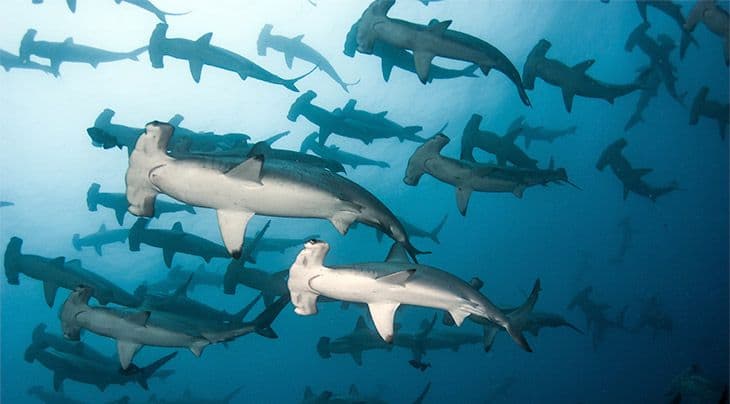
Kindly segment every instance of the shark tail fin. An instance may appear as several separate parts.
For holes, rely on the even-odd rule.
[[[75,233],[72,238],[72,242],[73,246],[76,251],[81,251],[80,239],[80,235],[81,234]]]
[[[541,287],[540,279],[537,279],[530,294],[524,303],[518,308],[514,312],[510,313],[508,317],[512,319],[531,313],[537,301]],[[523,329],[519,326],[517,324],[522,322],[514,322],[510,321],[507,326],[506,330],[516,343],[524,350],[528,352],[533,352],[523,334]]]
[[[439,133],[434,136],[418,147],[410,158],[406,170],[406,174],[403,181],[408,185],[416,186],[424,173],[426,173],[425,166],[425,162],[429,159],[438,156],[445,145],[449,143],[450,139],[446,135]]]
[[[299,90],[296,86],[295,83],[314,72],[319,67],[315,65],[310,71],[296,78],[283,80],[282,85],[287,88],[295,92],[299,92]]]
[[[255,326],[255,332],[264,337],[274,339],[279,337],[271,327],[272,323],[280,313],[288,304],[290,300],[290,295],[286,294],[278,299],[254,319],[253,322]]]
[[[145,131],[138,139],[134,149],[129,157],[129,166],[125,177],[126,185],[126,194],[129,204],[128,211],[137,216],[144,216],[149,217],[154,216],[154,204],[159,189],[150,181],[150,170],[173,160],[166,153],[168,144],[174,132],[174,127],[167,123],[154,121],[146,124]]]
[[[149,219],[143,218],[139,218],[135,223],[129,230],[128,239],[129,247],[130,251],[140,251],[141,237],[142,233],[144,232],[149,222]]]
[[[127,53],[128,57],[126,58],[136,61],[138,61],[138,56],[142,53],[148,50],[148,46],[144,46],[139,48],[138,48]]]
[[[316,348],[318,353],[321,358],[330,358],[331,356],[330,345],[330,341],[331,341],[329,337],[321,337],[318,342]]]
[[[154,375],[157,370],[158,370],[177,355],[177,352],[173,352],[157,360],[151,364],[140,369],[137,379],[137,383],[146,390],[148,390],[148,379]]]
[[[429,233],[429,238],[431,238],[435,243],[440,244],[440,241],[438,237],[439,234],[445,224],[448,217],[448,214],[446,214],[435,228],[430,232]]]

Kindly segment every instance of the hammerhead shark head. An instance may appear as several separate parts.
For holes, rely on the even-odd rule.
[[[448,29],[452,21],[443,21],[431,20],[427,26],[388,17],[387,13],[395,3],[395,0],[375,0],[364,12],[357,23],[357,51],[367,54],[373,54],[376,41],[380,41],[398,48],[412,50],[417,74],[422,83],[427,83],[432,60],[437,56],[469,62],[477,64],[486,76],[493,68],[505,74],[516,86],[522,102],[529,106],[530,102],[517,69],[507,57],[495,47],[483,40],[461,32]]]
[[[340,85],[344,91],[349,92],[348,87],[357,84],[359,81],[351,83],[344,82],[334,68],[326,58],[312,47],[303,43],[304,34],[291,38],[272,34],[273,25],[266,24],[261,31],[257,41],[257,51],[259,56],[266,56],[268,47],[283,53],[287,67],[291,69],[295,58],[303,60],[311,63],[324,72]]]
[[[118,224],[122,226],[129,204],[124,193],[110,193],[100,192],[100,184],[96,183],[92,183],[87,192],[87,206],[89,210],[93,212],[98,210],[98,205],[114,210]],[[192,214],[196,214],[194,207],[187,205],[159,200],[155,202],[155,218],[159,218],[163,213],[171,213],[184,211]]]
[[[675,397],[672,402],[681,403],[683,398],[686,399],[690,398],[696,400],[691,402],[696,402],[726,404],[728,403],[728,389],[727,385],[723,390],[720,384],[705,375],[700,366],[695,363],[672,380],[670,388],[666,395]]]
[[[730,16],[727,11],[720,7],[715,0],[698,0],[693,8],[690,12],[684,25],[684,29],[691,33],[701,21],[713,33],[723,39],[723,48],[725,63],[726,65],[730,64]]]
[[[373,54],[381,59],[381,68],[384,81],[389,82],[393,67],[397,67],[405,71],[413,73],[417,73],[415,62],[412,53],[404,49],[399,48],[378,40],[374,42],[373,50]],[[431,64],[426,82],[429,83],[435,79],[448,79],[462,77],[478,77],[475,73],[479,66],[475,64],[470,65],[462,69],[452,69],[444,68],[435,64]],[[355,23],[351,28],[347,36],[343,52],[347,56],[354,57],[357,49],[357,41],[358,23]]]
[[[22,253],[23,239],[13,236],[7,246],[4,256],[5,273],[9,284],[19,285],[19,273],[43,282],[44,297],[48,306],[53,307],[58,288],[73,290],[80,285],[86,285],[91,287],[90,294],[102,304],[115,303],[131,307],[139,306],[139,301],[135,296],[131,295],[108,280],[93,272],[83,268],[79,260],[66,261],[65,257],[50,258]]]
[[[359,316],[354,329],[351,333],[335,339],[334,340],[328,337],[321,337],[317,344],[317,352],[321,358],[330,358],[332,354],[349,354],[358,366],[362,366],[363,362],[362,354],[366,351],[373,350],[385,350],[390,351],[394,345],[387,343],[380,338],[377,332],[368,327],[363,316]],[[398,333],[394,341],[398,341]]]
[[[58,71],[53,69],[49,66],[31,61],[24,61],[18,56],[10,53],[4,50],[0,49],[0,64],[6,72],[12,69],[20,69],[37,70],[52,74],[56,77],[60,75]]]
[[[459,160],[441,155],[441,150],[451,141],[446,135],[439,133],[415,150],[409,160],[404,179],[404,183],[413,186],[417,185],[423,175],[427,173],[439,180],[456,187],[457,208],[464,217],[472,191],[491,192],[511,192],[520,199],[527,187],[538,185],[545,185],[551,182],[568,182],[567,174],[564,168],[554,169],[551,164],[550,169],[527,169],[515,167],[504,167],[492,164],[481,164],[463,160]]]
[[[606,316],[605,311],[612,307],[608,304],[598,303],[591,299],[592,287],[587,287],[578,293],[571,301],[567,307],[571,310],[578,306],[584,314],[586,319],[586,330],[592,333],[592,339],[593,349],[596,350],[600,342],[602,342],[607,330],[613,328],[621,330],[625,330],[624,321],[625,313],[629,306],[626,306],[618,313],[615,320],[609,320]]]
[[[161,229],[146,229],[150,219],[143,218],[139,218],[132,227],[129,232],[129,245],[130,251],[139,251],[140,244],[144,244],[156,247],[162,249],[164,262],[168,268],[172,268],[172,261],[175,253],[181,253],[199,256],[209,263],[212,258],[225,258],[229,256],[225,247],[201,237],[188,233],[184,232],[181,222],[176,222],[173,226],[171,230]]]
[[[693,101],[690,113],[690,117],[689,121],[690,125],[696,125],[699,121],[699,117],[705,117],[717,121],[720,137],[724,140],[727,135],[730,110],[730,104],[707,99],[709,89],[707,86],[703,86],[698,92]]]
[[[310,73],[310,72],[293,79],[284,79],[272,73],[243,56],[226,49],[211,45],[212,32],[205,34],[195,41],[181,38],[167,38],[168,24],[159,23],[151,35],[149,46],[149,56],[153,68],[164,68],[163,58],[166,56],[189,61],[190,71],[194,81],[199,84],[203,66],[207,65],[230,71],[239,75],[242,80],[252,77],[256,79],[285,87],[291,91],[298,92],[295,83]]]
[[[420,329],[415,333],[406,333],[399,331],[395,336],[393,343],[395,346],[405,348],[411,350],[413,360],[409,363],[423,372],[431,364],[425,364],[420,360],[428,351],[448,349],[455,352],[459,350],[462,345],[478,344],[482,341],[482,337],[476,334],[461,332],[454,332],[443,329],[434,329],[437,317],[436,313],[431,320],[424,320],[421,322]]]
[[[533,169],[537,169],[537,160],[531,158],[515,144],[515,140],[523,128],[520,126],[513,127],[508,133],[501,137],[495,133],[490,131],[482,130],[479,128],[484,116],[474,113],[464,128],[461,143],[461,154],[460,159],[468,161],[475,162],[473,154],[473,149],[478,148],[496,156],[498,166],[505,166],[507,162],[517,167]]]
[[[684,58],[687,49],[690,43],[694,43],[697,47],[698,45],[697,41],[693,38],[691,34],[685,27],[686,21],[684,16],[681,11],[682,5],[674,3],[672,0],[636,0],[636,5],[643,20],[648,23],[647,10],[649,5],[650,6],[660,11],[675,21],[681,30],[680,53],[680,59]]]
[[[137,382],[143,389],[148,390],[148,379],[153,378],[166,378],[173,374],[174,370],[158,370],[178,354],[176,352],[170,353],[147,366],[140,368],[133,364],[124,372],[119,371],[119,362],[115,355],[110,356],[102,354],[84,342],[71,342],[58,335],[47,333],[45,324],[40,324],[34,328],[32,342],[24,352],[24,359],[31,364],[36,360],[54,373],[53,384],[55,391],[62,391],[64,379],[70,379],[81,383],[94,385],[103,392],[108,386],[113,384],[124,385],[130,382]]]
[[[637,169],[633,168],[629,161],[621,154],[628,143],[623,137],[608,146],[602,153],[595,167],[602,172],[606,166],[610,166],[613,173],[623,185],[623,199],[625,200],[628,196],[629,192],[633,192],[639,195],[651,199],[653,203],[660,197],[678,189],[678,184],[674,181],[668,185],[664,186],[653,186],[644,181],[642,177],[653,171],[653,169]]]
[[[102,246],[108,244],[117,242],[122,243],[126,242],[128,237],[129,229],[121,229],[107,230],[105,225],[103,223],[99,228],[97,232],[86,236],[82,237],[77,233],[72,236],[72,243],[76,251],[81,251],[82,247],[92,246],[97,255],[102,256]]]
[[[535,79],[540,78],[548,83],[561,88],[563,95],[563,99],[567,112],[571,112],[574,96],[603,99],[612,104],[616,98],[623,96],[640,89],[640,85],[636,83],[618,85],[605,83],[591,77],[585,72],[595,63],[595,59],[588,59],[571,67],[555,59],[546,58],[546,54],[553,44],[542,38],[530,52],[524,66],[522,79],[526,89],[534,89]]]
[[[323,158],[336,161],[344,166],[347,165],[354,169],[360,166],[375,166],[383,168],[391,167],[387,162],[374,160],[361,156],[357,154],[344,151],[337,146],[333,145],[324,145],[317,141],[319,134],[318,132],[313,132],[303,140],[300,148],[300,152],[305,153],[311,151],[315,154]]]
[[[519,129],[518,136],[524,138],[525,149],[529,149],[529,147],[533,141],[541,141],[551,143],[558,138],[573,134],[576,132],[577,127],[573,126],[563,129],[550,129],[540,126],[534,127],[529,125],[525,120],[524,116],[520,116],[512,122],[507,132],[511,133]]]
[[[19,58],[23,63],[30,62],[30,56],[33,55],[50,60],[50,67],[52,72],[58,72],[60,65],[64,62],[86,63],[95,68],[101,63],[104,63],[127,59],[138,60],[138,56],[142,53],[147,50],[147,46],[138,48],[129,52],[113,52],[88,46],[75,44],[71,37],[67,38],[64,42],[58,42],[36,41],[35,37],[38,32],[34,29],[29,29],[21,40],[19,51]]]
[[[675,85],[677,78],[674,73],[677,69],[670,61],[671,52],[676,46],[673,40],[665,34],[660,34],[656,40],[648,35],[649,23],[645,22],[635,28],[630,34],[625,44],[625,51],[630,52],[637,46],[645,53],[650,60],[652,67],[660,74],[665,87],[672,98],[682,104],[686,92],[681,95],[678,94]]]
[[[186,388],[182,395],[182,397],[178,399],[160,399],[154,394],[150,396],[148,403],[153,404],[186,404],[190,403],[203,404],[228,404],[241,391],[242,387],[238,387],[223,397],[214,399],[210,398],[207,398],[195,395],[191,392],[189,388]]]

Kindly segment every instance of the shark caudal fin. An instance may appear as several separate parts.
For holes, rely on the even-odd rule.
[[[287,293],[286,295],[279,297],[274,303],[270,305],[260,314],[253,320],[253,325],[254,323],[256,333],[267,338],[275,339],[279,337],[271,327],[272,323],[285,307],[289,304],[290,297]]]
[[[523,85],[525,89],[534,89],[535,81],[537,74],[537,67],[540,61],[544,59],[547,52],[550,48],[552,46],[550,42],[545,39],[541,39],[533,48],[529,54],[523,68],[522,79]]]
[[[127,53],[127,58],[131,60],[138,61],[138,56],[142,53],[148,50],[148,46],[143,46],[131,51]]]
[[[253,300],[246,305],[239,311],[232,316],[233,321],[239,323],[243,322],[244,319],[257,303],[262,298],[263,294],[258,294]]]
[[[414,186],[417,185],[422,175],[426,173],[425,162],[430,159],[439,156],[441,151],[451,140],[445,135],[439,132],[417,148],[409,159],[406,170],[406,174],[403,180],[405,184]]]
[[[429,232],[429,238],[435,242],[435,243],[440,244],[440,241],[438,237],[439,234],[445,224],[448,217],[448,214],[446,214],[434,229]]]
[[[129,157],[129,166],[125,177],[126,185],[126,196],[129,203],[128,211],[137,216],[154,217],[154,204],[159,189],[151,182],[150,174],[153,169],[173,160],[166,153],[167,147],[174,130],[173,125],[154,121],[146,125],[145,132],[138,139],[134,149]]]
[[[291,79],[282,79],[282,80],[281,84],[288,89],[295,92],[299,92],[299,90],[296,86],[295,83],[304,78],[312,73],[319,68],[317,67],[319,66],[314,66],[310,71],[298,77]]]
[[[318,342],[316,348],[318,353],[320,357],[325,359],[331,357],[330,344],[331,339],[328,337],[321,337]]]
[[[129,247],[130,251],[139,251],[141,242],[142,235],[146,228],[149,223],[149,219],[139,218],[135,223],[130,229],[128,235],[128,239]]]
[[[510,321],[506,328],[506,330],[516,343],[524,350],[528,352],[532,352],[532,350],[524,336],[522,327],[516,324],[522,324],[525,322],[516,320],[520,317],[528,316],[532,311],[537,301],[541,287],[540,279],[537,279],[529,296],[523,304],[513,312],[508,315]]]
[[[413,402],[413,404],[422,404],[425,398],[430,390],[431,386],[431,382],[429,381],[422,392],[419,395]]]
[[[157,360],[151,364],[142,368],[138,369],[136,381],[143,389],[148,390],[149,388],[148,384],[148,380],[163,366],[177,355],[177,352],[173,352]]]

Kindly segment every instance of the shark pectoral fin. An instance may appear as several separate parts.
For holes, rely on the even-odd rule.
[[[170,248],[163,248],[163,258],[165,265],[169,268],[173,267],[172,266],[172,261],[176,251],[174,249]]]
[[[115,216],[118,223],[121,227],[123,224],[124,218],[127,211],[127,207],[123,208],[121,208],[115,209]]]
[[[493,346],[494,340],[499,329],[499,328],[492,324],[484,325],[483,336],[483,345],[485,352],[489,352]]]
[[[264,156],[260,154],[251,156],[240,164],[234,167],[224,174],[228,177],[234,178],[237,180],[244,181],[246,185],[261,186],[262,184],[261,180],[263,164],[264,164]]]
[[[589,68],[595,63],[595,59],[589,59],[584,61],[573,66],[572,69],[578,72],[585,74],[588,68]]]
[[[407,270],[401,271],[390,274],[376,278],[379,283],[385,283],[397,286],[405,287],[406,282],[416,273],[416,269],[409,269]]]
[[[521,184],[514,187],[512,193],[518,198],[522,199],[526,186]]]
[[[117,343],[118,356],[122,369],[126,369],[130,366],[132,359],[137,352],[143,345],[135,343],[134,342],[118,340]]]
[[[254,212],[240,211],[224,210],[218,209],[217,214],[221,235],[225,246],[231,256],[236,259],[240,258],[243,246],[244,237],[248,221],[254,216]]]
[[[431,53],[427,52],[420,51],[418,52],[414,52],[414,61],[417,75],[422,83],[425,84],[428,80],[429,75],[430,71],[431,63],[435,55]]]
[[[46,302],[49,307],[51,307],[54,305],[56,294],[58,289],[58,285],[48,282],[43,282],[44,296]]]
[[[449,314],[450,314],[456,326],[461,326],[461,325],[466,317],[470,315],[470,313],[460,308],[454,308],[456,309],[449,310]]]
[[[189,62],[189,67],[191,74],[193,78],[196,83],[199,83],[201,78],[203,64],[202,60],[198,59],[190,59]]]
[[[207,347],[210,343],[211,342],[205,339],[199,339],[195,341],[189,346],[190,351],[197,357],[201,356],[205,347]]]
[[[464,187],[457,187],[456,191],[457,205],[458,209],[462,216],[466,215],[469,199],[472,192],[472,189]]]
[[[292,54],[286,53],[285,54],[285,61],[288,68],[291,69],[293,65],[293,60],[294,58]]]
[[[391,62],[384,58],[383,58],[381,62],[381,65],[382,75],[385,82],[388,82],[394,66]]]
[[[53,385],[54,391],[58,392],[62,392],[63,390],[63,382],[65,378],[64,377],[59,371],[55,371],[53,375]]]
[[[569,91],[565,89],[563,89],[562,93],[565,107],[568,113],[569,111],[569,114],[572,110],[572,106],[573,100],[575,93]]]
[[[95,244],[94,246],[94,250],[98,256],[102,256],[102,253],[101,244]]]
[[[291,299],[292,303],[295,307],[295,313],[301,315],[313,315],[317,313],[317,301],[318,295],[312,292],[308,291],[297,292],[291,291]]]
[[[394,331],[394,315],[400,304],[397,302],[384,302],[380,303],[371,303],[368,305],[371,316],[375,325],[376,329],[385,342],[392,343]]]
[[[362,366],[363,363],[362,358],[362,351],[351,351],[350,353],[353,359],[358,366]]]

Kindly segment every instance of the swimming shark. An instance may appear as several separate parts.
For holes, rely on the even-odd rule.
[[[639,77],[638,81],[642,82],[642,88],[634,111],[627,122],[624,127],[624,131],[627,131],[639,123],[644,121],[643,113],[648,106],[651,99],[657,96],[659,87],[663,82],[663,76],[657,66],[651,65],[639,69]]]
[[[200,264],[195,271],[190,271],[182,270],[180,266],[176,265],[166,272],[166,278],[154,283],[146,285],[147,290],[155,292],[168,292],[176,290],[184,282],[191,279],[187,289],[190,293],[198,286],[210,286],[216,288],[220,288],[223,283],[223,276],[219,272],[213,271],[207,271],[204,264]]]
[[[615,320],[609,320],[605,312],[611,307],[609,304],[595,302],[591,297],[593,287],[587,287],[576,294],[567,307],[571,310],[577,307],[584,313],[586,320],[586,330],[592,334],[592,343],[594,351],[597,350],[599,343],[603,341],[606,331],[610,329],[626,330],[624,323],[625,313],[629,306],[624,306],[617,314]]]
[[[690,401],[694,402],[728,404],[727,387],[723,390],[720,384],[705,375],[700,366],[696,363],[694,364],[672,379],[669,391],[665,394],[668,396],[674,396],[679,395],[677,402],[682,402],[682,399],[687,400],[688,398],[696,401]]]
[[[93,212],[98,210],[98,205],[114,210],[118,224],[122,226],[129,204],[124,193],[112,193],[100,192],[100,184],[96,183],[92,183],[87,192],[87,198],[86,200],[88,209]],[[171,213],[184,211],[192,214],[196,214],[194,207],[187,205],[159,200],[155,202],[155,218],[159,218],[163,213]]]
[[[358,121],[365,125],[371,133],[372,138],[371,141],[377,138],[396,138],[401,142],[406,140],[423,143],[425,139],[415,135],[423,129],[421,126],[409,126],[405,127],[387,118],[387,111],[383,111],[376,113],[355,109],[356,104],[356,100],[350,99],[343,108],[333,110],[333,114],[342,116],[347,120],[353,120]],[[320,143],[324,144],[326,137],[323,141],[321,133],[320,136]]]
[[[362,354],[366,351],[373,350],[385,350],[390,351],[394,345],[384,342],[377,332],[368,327],[363,316],[359,316],[353,331],[341,337],[334,339],[327,337],[320,337],[317,346],[317,352],[321,358],[330,358],[332,354],[349,354],[358,366],[362,366],[363,362]],[[394,340],[398,342],[398,334]]]
[[[383,168],[391,167],[387,162],[374,160],[361,156],[357,154],[344,151],[339,147],[334,145],[324,145],[317,141],[319,134],[318,132],[313,132],[304,139],[300,148],[300,152],[304,153],[311,151],[316,155],[326,159],[333,160],[343,165],[347,165],[355,169],[359,166],[375,166]]]
[[[461,141],[461,152],[460,159],[473,162],[476,161],[473,155],[473,149],[478,148],[496,156],[497,164],[504,167],[508,162],[517,167],[533,169],[537,169],[537,160],[531,158],[514,143],[522,128],[521,126],[513,126],[510,131],[501,137],[495,133],[490,131],[479,129],[484,116],[477,114],[473,114],[463,130]]]
[[[130,251],[139,251],[140,244],[144,244],[156,247],[162,249],[164,262],[168,268],[172,268],[172,261],[175,253],[181,253],[198,256],[204,259],[207,264],[213,258],[224,258],[228,257],[228,253],[225,247],[216,243],[190,233],[184,232],[181,222],[176,222],[170,230],[164,229],[146,229],[150,219],[143,218],[139,218],[132,227],[129,232],[129,245]]]
[[[239,260],[231,260],[223,277],[224,293],[231,295],[235,294],[237,286],[240,284],[252,289],[260,291],[264,300],[264,304],[268,306],[273,302],[276,297],[288,295],[288,291],[286,279],[288,275],[288,270],[285,270],[271,273],[255,268],[248,268]]]
[[[413,361],[412,366],[421,370],[425,370],[426,365],[421,362],[422,357],[429,351],[448,349],[455,352],[459,350],[462,345],[479,344],[483,339],[481,335],[462,332],[457,332],[441,329],[434,329],[437,316],[435,313],[431,320],[422,320],[419,331],[414,333],[397,332],[393,341],[393,345],[408,349],[412,352]]]
[[[387,402],[375,396],[370,396],[362,395],[354,384],[349,387],[348,394],[335,395],[333,392],[327,390],[315,395],[310,386],[306,386],[302,402],[300,403],[305,404],[386,404]],[[429,391],[432,383],[429,381],[422,391],[412,404],[422,404]]]
[[[376,329],[383,340],[389,343],[393,341],[395,312],[402,304],[434,308],[448,311],[459,326],[468,315],[476,315],[484,317],[504,328],[521,348],[531,351],[527,342],[519,331],[514,328],[505,315],[484,296],[462,280],[440,269],[410,262],[401,246],[395,242],[384,262],[375,262],[326,267],[323,262],[330,248],[328,243],[318,240],[309,240],[290,267],[288,285],[295,311],[298,315],[312,315],[317,313],[317,299],[320,295],[339,300],[367,304]]]
[[[463,160],[459,160],[441,155],[441,150],[451,141],[446,135],[439,133],[417,148],[409,160],[404,179],[404,184],[416,186],[423,174],[427,173],[439,180],[456,187],[457,206],[462,216],[466,215],[467,207],[472,191],[489,192],[511,192],[520,199],[527,187],[538,185],[545,185],[551,182],[568,182],[567,174],[564,168],[553,169],[551,164],[550,169],[526,169],[514,167],[503,167],[491,164],[481,164]]]
[[[166,16],[178,16],[187,14],[189,13],[171,13],[163,11],[158,8],[152,3],[148,0],[114,0],[115,4],[120,4],[124,2],[138,7],[150,12],[163,22],[166,22]],[[68,6],[70,10],[75,13],[77,1],[75,0],[66,0]],[[40,4],[44,2],[44,0],[32,0],[33,4]]]
[[[376,41],[380,41],[398,48],[412,50],[417,74],[421,82],[425,84],[428,80],[432,60],[436,56],[465,61],[477,64],[486,76],[494,68],[505,74],[516,86],[522,102],[529,107],[530,103],[518,71],[509,59],[495,47],[483,40],[461,32],[448,29],[451,23],[450,19],[446,21],[431,20],[427,26],[388,17],[387,13],[394,4],[396,0],[374,0],[364,12],[357,23],[357,51],[367,54],[373,54]]]
[[[26,349],[24,353],[24,361],[32,363],[38,352],[50,348],[57,352],[62,353],[70,354],[86,360],[102,363],[109,360],[109,356],[101,353],[88,344],[79,341],[71,342],[59,335],[48,333],[46,324],[40,323],[34,329],[32,333],[32,342]]]
[[[618,226],[621,232],[621,238],[620,242],[619,247],[616,253],[613,257],[609,258],[609,263],[614,264],[619,264],[623,263],[624,258],[628,249],[632,246],[633,242],[633,237],[634,231],[632,226],[630,217],[626,216],[620,221]]]
[[[24,63],[29,62],[31,55],[49,59],[51,71],[58,72],[60,65],[64,62],[85,63],[90,65],[95,68],[101,63],[105,63],[127,59],[138,61],[138,56],[142,53],[147,50],[147,47],[141,47],[129,52],[113,52],[88,46],[75,44],[71,36],[63,42],[36,41],[35,37],[38,32],[34,29],[29,29],[21,40],[19,51],[19,58]]]
[[[298,93],[296,82],[310,73],[310,72],[293,79],[284,79],[272,73],[243,56],[226,49],[211,45],[212,32],[206,33],[196,41],[180,38],[167,38],[168,24],[159,23],[156,27],[151,36],[148,50],[151,63],[153,68],[164,68],[163,60],[165,56],[188,61],[190,66],[190,72],[195,82],[199,84],[203,66],[208,65],[236,73],[243,81],[249,77],[281,86]]]
[[[683,59],[687,49],[690,43],[694,43],[697,47],[698,44],[689,31],[685,29],[685,25],[686,21],[684,16],[681,11],[682,4],[677,4],[670,0],[636,0],[636,5],[643,20],[648,23],[647,13],[648,5],[660,11],[675,21],[681,30],[680,55],[680,59]]]
[[[625,138],[621,138],[607,146],[601,154],[595,168],[602,172],[606,166],[610,166],[613,173],[623,185],[623,199],[625,200],[630,192],[643,196],[655,202],[660,197],[679,189],[676,180],[665,186],[653,186],[644,181],[642,177],[653,171],[653,169],[642,168],[638,169],[633,168],[629,161],[621,154],[628,143]]]
[[[553,44],[542,38],[530,52],[524,65],[522,79],[526,89],[534,89],[536,78],[540,78],[548,83],[561,88],[564,102],[567,112],[571,112],[574,96],[603,99],[612,104],[616,98],[626,95],[641,88],[638,83],[623,84],[619,85],[604,83],[588,75],[586,71],[595,63],[595,59],[588,59],[571,67],[558,60],[547,58],[546,54]]]
[[[77,0],[66,0],[67,5],[70,10],[71,11],[75,13],[76,10]],[[43,0],[32,0],[32,4],[41,4],[45,1]]]
[[[0,201],[0,207],[8,207],[16,205],[13,202],[5,201]]]
[[[507,132],[511,133],[519,128],[518,137],[523,137],[525,149],[528,149],[532,142],[541,141],[551,143],[557,139],[568,135],[575,134],[577,127],[573,126],[563,129],[549,129],[542,126],[533,127],[526,122],[524,116],[520,116],[512,122]]]
[[[149,311],[130,312],[117,309],[103,308],[87,305],[91,294],[91,289],[84,287],[79,287],[69,295],[60,313],[63,336],[70,340],[79,340],[81,330],[85,329],[95,334],[116,339],[120,366],[125,370],[129,368],[134,355],[145,345],[188,348],[194,355],[199,357],[207,345],[228,341],[253,332],[269,338],[276,338],[276,334],[270,329],[270,324],[289,301],[282,297],[276,303],[270,306],[251,322],[236,324],[224,331],[215,330],[198,334],[185,325],[173,326],[161,316],[159,320]]]
[[[381,41],[376,41],[373,47],[373,54],[381,59],[381,70],[384,81],[389,82],[393,67],[397,67],[401,69],[416,74],[416,69],[413,54],[406,50],[391,45]],[[435,79],[448,79],[462,77],[477,77],[475,71],[480,67],[475,64],[470,65],[462,69],[449,69],[433,64],[429,68],[427,83],[431,82]],[[354,57],[357,49],[357,41],[358,23],[355,23],[348,33],[344,47],[343,53],[348,56]]]
[[[405,229],[407,233],[410,237],[415,237],[426,238],[431,240],[437,244],[440,244],[439,235],[448,217],[448,214],[445,214],[441,220],[434,228],[430,230],[426,230],[417,225],[413,224],[402,218],[399,218]],[[382,241],[383,236],[382,232],[376,231],[376,238],[378,242]]]
[[[56,70],[54,70],[49,66],[31,61],[24,61],[18,56],[10,53],[1,49],[0,50],[0,64],[6,72],[12,69],[20,69],[37,70],[52,74],[56,77],[59,77],[60,73]]]
[[[684,29],[689,32],[692,32],[700,22],[704,23],[708,30],[718,36],[724,41],[723,46],[724,57],[726,65],[730,64],[730,16],[726,10],[720,7],[715,0],[698,0],[690,12],[684,25]]]
[[[150,396],[148,403],[155,404],[193,404],[191,403],[200,404],[229,404],[240,391],[244,387],[238,387],[223,397],[214,399],[194,395],[187,387],[179,399],[159,398],[154,394]]]
[[[671,62],[670,58],[672,50],[677,47],[673,40],[665,34],[660,34],[656,40],[647,34],[650,25],[646,21],[638,26],[630,33],[625,45],[625,50],[630,53],[636,46],[650,59],[651,65],[661,76],[664,85],[671,97],[683,105],[686,92],[681,95],[677,93],[676,85],[677,77],[675,76],[676,68]]]
[[[138,299],[99,275],[82,267],[79,260],[66,261],[65,257],[49,258],[36,255],[22,254],[21,249],[24,241],[17,237],[12,237],[7,246],[4,256],[5,273],[9,284],[14,285],[19,285],[19,273],[43,282],[44,298],[49,307],[53,306],[58,288],[73,290],[80,285],[87,285],[94,289],[89,293],[102,304],[115,303],[133,307],[139,304]]]
[[[720,137],[724,140],[727,135],[730,111],[730,104],[707,99],[709,89],[707,86],[703,86],[698,92],[693,101],[690,113],[690,117],[689,121],[690,125],[696,125],[699,121],[699,117],[705,117],[717,121]]]
[[[257,51],[259,56],[266,56],[268,48],[276,50],[284,54],[286,64],[291,70],[294,59],[300,59],[311,63],[332,78],[335,82],[341,86],[344,91],[349,92],[348,87],[357,84],[359,81],[351,83],[344,82],[331,64],[323,55],[313,48],[302,41],[304,34],[291,38],[279,35],[272,35],[273,25],[267,23],[262,29],[257,40]]]
[[[664,331],[671,335],[673,328],[673,322],[671,317],[663,308],[659,301],[658,297],[655,295],[643,301],[640,309],[639,318],[635,326],[630,329],[634,332],[638,332],[645,328],[650,328],[655,338],[659,331]]]
[[[266,160],[260,155],[256,155],[235,166],[211,160],[191,159],[175,159],[164,153],[174,129],[170,124],[152,122],[146,126],[146,132],[140,138],[130,158],[126,176],[127,192],[130,213],[148,217],[155,214],[154,200],[160,192],[188,204],[216,209],[222,237],[227,250],[235,258],[240,257],[247,223],[254,214],[279,217],[321,218],[330,220],[343,236],[353,222],[358,221],[379,229],[404,246],[411,256],[422,253],[411,244],[405,231],[395,215],[376,197],[355,183],[328,170],[288,161]]]
[[[37,385],[30,387],[27,391],[28,396],[34,396],[38,400],[46,404],[84,404],[87,402],[74,399],[62,393],[47,391],[41,386]],[[104,402],[107,404],[116,404],[120,402],[117,400]],[[127,395],[127,401],[124,403],[128,402],[129,397]]]
[[[96,232],[83,237],[76,233],[72,236],[72,245],[76,251],[81,251],[82,247],[93,247],[98,256],[102,256],[102,246],[108,244],[117,242],[122,243],[126,242],[128,237],[129,229],[121,229],[107,230],[106,226],[103,223]]]

